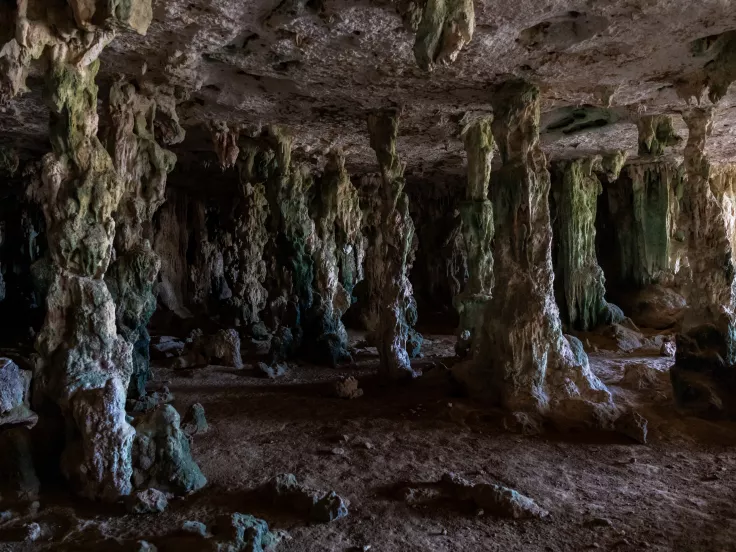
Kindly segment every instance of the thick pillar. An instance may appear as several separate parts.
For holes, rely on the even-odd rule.
[[[562,320],[572,329],[588,331],[602,324],[619,323],[624,317],[620,309],[605,300],[605,278],[596,256],[596,229],[597,199],[604,189],[595,172],[603,171],[603,159],[599,156],[594,157],[561,162],[557,164],[557,176],[554,180],[552,195],[555,206],[555,229],[557,258],[555,280],[555,289]]]
[[[456,366],[453,372],[470,394],[513,411],[548,416],[565,425],[610,422],[614,409],[609,392],[589,368],[587,357],[579,340],[563,336],[559,314],[554,298],[549,201],[550,178],[539,142],[540,99],[537,87],[523,81],[515,80],[499,85],[492,98],[494,117],[492,128],[501,155],[502,167],[494,177],[491,189],[495,229],[493,256],[494,264],[494,291],[485,316],[483,330],[473,344],[472,358]]]
[[[726,171],[718,171],[711,166],[705,153],[706,140],[712,129],[712,109],[695,108],[685,113],[684,118],[689,130],[684,163],[687,174],[683,203],[682,229],[687,237],[687,254],[693,281],[684,289],[688,305],[682,325],[682,333],[677,335],[676,361],[671,373],[675,397],[680,405],[693,408],[700,413],[707,415],[736,414],[733,396],[736,389],[736,299],[734,295],[736,271],[733,248],[733,215],[724,209],[723,199],[733,200],[733,183],[727,184],[724,180],[733,180],[733,176]],[[719,199],[714,193],[714,189],[731,196]]]
[[[462,293],[456,297],[454,302],[460,318],[457,334],[456,352],[461,356],[465,356],[470,351],[475,334],[483,325],[483,315],[490,299],[493,285],[493,261],[491,245],[494,231],[492,202],[488,199],[488,189],[491,173],[492,154],[494,145],[490,119],[481,119],[471,124],[464,132],[464,142],[467,155],[467,184],[465,200],[460,204],[462,231],[467,253],[468,280]]]
[[[42,206],[46,220],[48,241],[54,274],[47,298],[47,316],[36,343],[41,357],[41,376],[45,393],[59,404],[68,421],[67,447],[62,464],[66,476],[88,497],[114,500],[130,492],[132,470],[130,456],[134,430],[125,420],[125,397],[132,370],[131,345],[117,334],[114,302],[103,279],[109,263],[115,234],[114,214],[124,191],[124,182],[116,174],[112,160],[97,138],[97,86],[93,83],[99,67],[98,60],[85,66],[73,65],[66,57],[53,57],[46,78],[46,99],[51,112],[51,140],[53,152],[43,157],[43,184],[32,192]]]
[[[380,358],[380,374],[387,379],[397,379],[405,377],[415,377],[419,374],[412,369],[407,348],[407,341],[410,337],[410,321],[407,317],[413,304],[412,288],[407,275],[407,267],[414,230],[413,223],[409,213],[408,197],[404,192],[404,169],[399,160],[396,150],[399,116],[397,110],[384,110],[369,114],[368,125],[371,146],[376,153],[381,172],[382,181],[379,193],[382,202],[380,222],[377,226],[374,253],[380,257],[373,260],[371,278],[376,289],[380,307],[378,328],[375,337]]]
[[[166,95],[166,91],[121,81],[112,84],[109,100],[111,131],[108,141],[108,149],[112,155],[115,168],[124,185],[123,196],[115,215],[116,227],[115,246],[117,258],[104,278],[116,304],[116,318],[118,331],[133,347],[133,373],[128,392],[129,398],[137,399],[146,395],[146,384],[150,377],[149,336],[147,326],[156,308],[156,296],[153,289],[162,263],[151,247],[153,236],[152,220],[155,213],[165,200],[167,175],[175,167],[176,155],[158,145],[154,127],[157,111],[157,97]],[[184,137],[182,132],[174,135]]]

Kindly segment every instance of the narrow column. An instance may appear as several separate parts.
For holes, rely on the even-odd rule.
[[[493,256],[494,264],[494,291],[485,316],[483,331],[473,345],[472,359],[456,366],[453,372],[471,394],[514,411],[546,415],[564,424],[599,423],[612,418],[614,409],[607,389],[590,370],[587,357],[579,340],[562,335],[559,313],[554,299],[549,202],[550,177],[546,167],[546,159],[539,145],[540,99],[537,87],[515,79],[498,86],[492,98],[494,117],[492,128],[501,155],[502,167],[495,177],[491,189],[495,229]]]
[[[579,330],[588,331],[602,324],[619,323],[624,317],[620,309],[605,300],[605,278],[596,256],[596,229],[597,199],[603,189],[595,171],[603,171],[603,161],[600,155],[591,158],[563,161],[557,164],[557,177],[554,181],[552,193],[555,205],[555,233],[557,240],[557,265],[555,277],[555,286],[562,319],[569,327]]]
[[[358,201],[357,191],[352,185],[345,167],[345,158],[341,151],[333,150],[328,157],[328,162],[320,184],[316,222],[317,242],[313,256],[315,263],[315,298],[312,313],[305,329],[305,350],[317,362],[333,365],[350,359],[347,333],[341,318],[352,303],[351,295],[341,283],[336,233],[340,233],[344,248],[358,246],[362,216]],[[358,274],[351,274],[349,278],[352,286]]]
[[[412,288],[407,275],[407,267],[414,230],[413,223],[409,213],[408,197],[403,191],[405,183],[403,176],[404,168],[399,161],[396,149],[399,116],[397,110],[383,110],[369,114],[368,125],[371,147],[375,151],[381,171],[382,181],[380,191],[381,203],[381,218],[377,230],[375,253],[381,257],[373,263],[375,273],[371,275],[377,287],[380,304],[379,326],[375,335],[380,358],[380,374],[387,379],[399,379],[405,377],[415,377],[419,375],[411,366],[407,346],[410,329],[407,313],[413,302]]]
[[[116,319],[118,332],[133,345],[133,372],[128,393],[129,398],[137,399],[146,395],[146,384],[150,377],[149,337],[147,326],[156,308],[156,296],[153,289],[162,263],[151,247],[153,236],[152,220],[155,213],[165,201],[167,175],[175,167],[176,155],[158,145],[154,129],[158,95],[165,95],[166,91],[150,88],[142,89],[132,83],[118,81],[111,86],[109,101],[109,112],[112,125],[108,148],[113,158],[115,168],[124,185],[123,196],[115,215],[116,227],[115,243],[116,259],[104,278],[116,305]],[[183,137],[183,131],[174,135]]]
[[[685,288],[688,306],[682,325],[683,333],[677,335],[676,362],[670,372],[676,399],[680,405],[690,407],[705,415],[719,415],[724,413],[733,416],[735,412],[733,394],[736,389],[736,298],[734,294],[736,267],[734,262],[732,244],[733,236],[722,204],[714,193],[714,189],[733,194],[732,186],[724,186],[720,180],[730,176],[712,168],[705,153],[706,141],[711,132],[713,111],[709,109],[695,108],[685,113],[684,118],[689,130],[684,163],[687,175],[683,205],[682,229],[686,232],[688,247],[688,258],[693,280]]]
[[[490,299],[493,285],[493,261],[491,245],[494,231],[493,218],[493,207],[488,197],[488,189],[491,173],[492,152],[494,143],[491,128],[491,118],[474,121],[464,132],[464,142],[467,155],[467,180],[466,197],[460,206],[462,222],[462,231],[467,253],[468,279],[464,290],[456,297],[454,302],[460,318],[457,334],[456,352],[463,357],[470,351],[475,334],[483,325],[483,314]]]

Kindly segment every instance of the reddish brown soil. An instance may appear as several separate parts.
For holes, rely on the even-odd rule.
[[[43,496],[38,514],[20,516],[0,527],[0,541],[8,541],[16,527],[35,519],[45,535],[36,544],[0,543],[0,550],[133,550],[137,539],[147,539],[164,552],[207,550],[208,540],[175,535],[183,520],[198,520],[210,525],[218,513],[247,512],[266,519],[273,528],[286,529],[291,536],[277,550],[287,552],[369,550],[377,552],[439,551],[496,551],[639,550],[716,551],[736,550],[736,424],[685,418],[672,407],[666,371],[671,361],[654,355],[637,357],[607,352],[592,353],[591,365],[611,388],[618,402],[633,404],[650,420],[650,444],[637,444],[618,434],[602,432],[524,436],[503,431],[501,415],[454,395],[444,367],[452,362],[452,336],[430,336],[425,358],[418,361],[427,374],[413,383],[386,389],[375,383],[376,349],[361,349],[353,366],[337,369],[293,366],[289,376],[277,382],[254,378],[251,371],[212,367],[176,373],[166,369],[156,370],[158,384],[168,381],[180,413],[194,401],[203,404],[212,430],[194,438],[193,451],[210,484],[194,496],[172,501],[164,514],[136,517],[80,501]],[[432,482],[450,470],[475,481],[499,481],[531,497],[552,514],[543,520],[512,521],[453,509],[451,504],[431,508],[413,507],[393,496],[389,489],[401,482]],[[335,490],[350,501],[350,516],[327,525],[308,525],[297,517],[265,507],[249,492],[274,475],[288,471],[316,488]],[[652,388],[637,390],[617,385],[628,362],[645,362],[661,370],[661,377]],[[353,401],[333,398],[331,382],[348,373],[359,378],[366,395]]]

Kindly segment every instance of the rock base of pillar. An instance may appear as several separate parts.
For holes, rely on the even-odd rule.
[[[669,372],[676,404],[689,413],[702,417],[714,419],[736,419],[736,366],[728,364],[728,341],[733,342],[733,337],[729,339],[713,325],[703,325],[694,328],[684,334],[678,334],[676,338],[676,357],[675,364]]]

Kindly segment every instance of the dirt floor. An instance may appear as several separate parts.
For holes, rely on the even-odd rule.
[[[180,532],[182,522],[197,520],[210,526],[217,514],[239,512],[261,516],[273,528],[289,531],[278,550],[286,552],[369,550],[373,552],[450,551],[676,550],[681,551],[736,551],[736,424],[710,422],[684,417],[672,407],[667,371],[672,360],[652,350],[629,355],[591,348],[590,359],[594,371],[609,385],[618,403],[634,404],[649,421],[649,444],[639,444],[620,434],[603,432],[525,436],[504,431],[500,412],[486,410],[453,392],[445,369],[453,362],[453,336],[429,335],[423,358],[416,361],[426,372],[417,382],[386,389],[375,382],[376,349],[357,347],[354,365],[338,369],[292,366],[288,375],[277,381],[255,378],[252,371],[213,366],[183,371],[158,368],[153,386],[168,384],[180,413],[195,401],[203,404],[211,430],[193,438],[193,452],[210,484],[190,497],[171,501],[164,514],[141,516],[126,515],[122,507],[105,507],[50,494],[29,509],[0,515],[0,550],[138,550],[135,543],[144,538],[163,552],[209,550],[209,540]],[[456,508],[450,503],[423,505],[400,499],[395,487],[436,481],[451,471],[477,482],[499,482],[527,495],[551,513],[546,519],[514,521]],[[349,516],[329,524],[310,525],[295,516],[264,506],[251,491],[273,476],[287,471],[315,488],[334,490],[350,501]],[[359,399],[345,400],[333,397],[333,382],[345,374],[357,377],[366,394]],[[38,522],[42,536],[34,543],[19,542],[28,523]]]

